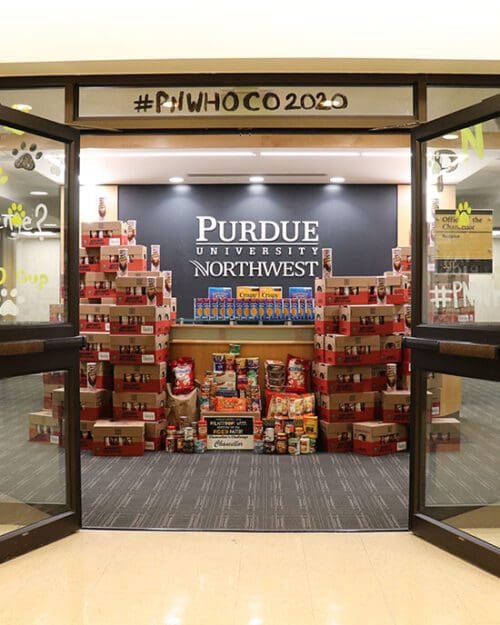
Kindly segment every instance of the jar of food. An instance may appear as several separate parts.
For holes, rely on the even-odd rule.
[[[277,437],[276,446],[276,452],[279,454],[287,454],[288,438],[287,434],[283,433],[279,433]]]
[[[309,454],[310,452],[310,441],[309,437],[303,435],[300,439],[300,454]]]
[[[299,440],[297,437],[293,436],[288,439],[288,451],[289,455],[300,455],[300,445]]]
[[[264,452],[264,441],[260,439],[256,439],[258,440],[254,440],[254,452],[257,454],[263,454]]]
[[[207,423],[204,419],[200,419],[197,424],[198,434],[198,438],[201,439],[206,439],[207,437]]]

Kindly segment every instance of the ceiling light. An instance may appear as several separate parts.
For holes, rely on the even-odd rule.
[[[343,177],[331,177],[330,180],[331,183],[343,183],[345,182],[345,178]]]
[[[185,181],[183,177],[175,176],[169,178],[169,182],[175,184],[179,184]]]
[[[360,152],[354,151],[327,151],[323,150],[311,151],[288,151],[276,150],[261,151],[260,156],[283,157],[289,156],[292,157],[348,157],[360,156]]]
[[[23,112],[27,113],[31,111],[32,110],[32,106],[28,104],[24,104],[18,103],[20,104],[14,104],[10,107],[13,109]]]
[[[405,152],[398,151],[389,150],[387,151],[380,151],[362,152],[360,156],[367,157],[410,157],[410,151],[403,151]]]
[[[448,140],[454,140],[459,138],[459,136],[458,134],[450,133],[448,134],[444,134],[442,138]]]
[[[265,180],[263,176],[250,176],[249,179],[250,183],[254,183],[258,184],[259,183],[263,183],[264,181]]]
[[[47,196],[48,194],[48,192],[44,191],[32,191],[31,190],[30,195],[35,196]]]

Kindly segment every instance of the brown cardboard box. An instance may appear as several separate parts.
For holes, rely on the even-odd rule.
[[[155,422],[145,422],[145,451],[159,451],[165,449],[165,445],[167,426],[166,420],[162,420]]]
[[[87,272],[84,277],[84,291],[83,296],[90,299],[99,298],[116,298],[116,278],[111,274],[106,274],[102,272]]]
[[[131,420],[158,421],[165,418],[165,393],[149,393],[145,392],[131,393],[127,392],[119,393],[115,391],[113,394],[113,418],[119,420]]]
[[[99,304],[94,305],[84,304],[80,304],[80,330],[84,332],[110,332],[110,306]]]
[[[158,364],[167,360],[168,356],[169,335],[110,335],[110,348],[111,362],[114,364]]]
[[[325,361],[330,364],[347,366],[352,365],[358,365],[373,364],[378,362],[380,358],[380,339],[379,335],[363,336],[326,335],[325,340]]]
[[[107,390],[99,389],[94,390],[90,389],[80,389],[80,419],[86,421],[94,421],[100,419],[106,419],[111,417],[112,408],[111,407],[111,392]]]
[[[353,423],[353,449],[355,453],[372,456],[384,455],[407,450],[407,428],[404,424],[388,423],[373,421],[372,422]]]
[[[65,415],[64,407],[65,393],[65,388],[61,387],[52,391],[52,416],[57,419],[63,419]]]
[[[166,389],[167,367],[166,362],[155,365],[114,365],[114,389],[118,392],[149,392],[158,393],[162,392]]]
[[[94,423],[94,440],[92,448],[95,456],[143,456],[145,447],[144,435],[145,431],[143,422],[137,421],[115,421],[101,420]]]
[[[435,372],[431,372],[429,371],[427,375],[427,390],[430,391],[434,389],[441,388],[443,384],[443,374]]]
[[[373,291],[370,295],[369,304],[386,304],[401,305],[410,301],[410,293],[403,281],[402,275],[398,275],[388,274],[390,275],[378,276],[377,279],[377,284]]]
[[[80,361],[94,362],[105,361],[109,362],[110,358],[110,350],[111,346],[110,339],[110,335],[106,333],[86,333],[82,332],[82,334],[86,340],[86,344],[80,351]]]
[[[98,222],[84,222],[81,224],[82,238],[82,245],[89,248],[113,245],[126,245],[128,242],[128,228],[126,223],[119,221],[102,221]]]
[[[63,436],[62,431],[63,421],[57,417],[53,416],[52,412],[48,410],[41,410],[43,411],[34,412],[29,414],[29,440],[32,442],[38,442],[49,443],[57,445],[63,445]]]
[[[331,423],[320,419],[319,425],[320,431],[320,439],[321,449],[324,451],[337,453],[342,452],[351,452],[353,449],[353,439],[352,434],[353,428],[353,424],[349,422],[345,423]]]
[[[338,333],[339,328],[340,306],[315,306],[314,312],[315,318],[314,328],[315,334],[321,335]]]
[[[354,304],[368,304],[369,300],[370,289],[376,286],[376,277],[358,276],[350,276],[340,277],[336,276],[331,278],[315,279],[315,303],[322,306]]]
[[[447,417],[445,418],[434,418],[431,423],[427,425],[428,431],[428,448],[430,452],[451,451],[460,451],[460,421],[455,418]]]
[[[94,421],[84,421],[80,420],[80,445],[81,449],[92,449]]]
[[[111,334],[125,334],[151,335],[168,334],[170,326],[170,310],[168,306],[150,306],[146,305],[134,306],[124,306],[118,305],[110,308],[110,322]]]
[[[314,337],[314,354],[316,359],[320,361],[325,361],[325,335],[321,335],[315,334]]]
[[[394,310],[394,305],[377,305],[373,306],[352,305],[341,307],[340,311],[339,332],[342,334],[352,336],[377,335],[387,335],[393,333]]]
[[[45,384],[44,382],[43,389],[44,394],[43,397],[43,405],[44,409],[52,409],[52,392],[57,389],[61,388],[61,384]]]
[[[120,250],[126,249],[128,253],[128,260],[127,271],[146,271],[147,267],[147,251],[145,246],[139,245],[132,246],[130,245],[119,245],[115,246],[102,246],[100,250],[100,270],[104,272],[119,272],[120,267],[119,264]]]
[[[320,394],[320,399],[318,409],[321,419],[330,422],[344,422],[365,421],[374,419],[378,400],[378,393],[371,391],[370,392],[352,393],[348,393]]]
[[[49,304],[49,320],[52,322],[64,322],[66,318],[65,309],[65,304]]]
[[[403,340],[401,336],[392,334],[391,335],[381,336],[380,339],[380,363],[397,363],[402,361],[402,352]]]
[[[382,392],[383,421],[390,423],[409,423],[411,419],[410,405],[411,399],[410,391],[404,390],[396,390],[394,391],[386,391]]]
[[[441,416],[441,388],[434,388],[430,390],[428,392],[431,396],[431,414],[433,419]]]
[[[95,272],[100,272],[100,257],[99,248],[80,248],[79,253],[79,269],[80,273]]]
[[[95,381],[89,381],[87,376],[88,368],[88,361],[80,361],[80,388],[86,389],[87,388],[103,389],[108,390],[113,390],[113,367],[109,362],[103,361],[94,363],[95,365]]]
[[[371,367],[367,366],[347,367],[337,366],[315,361],[312,368],[313,378],[313,382],[315,389],[325,394],[336,393],[351,393],[372,391],[372,375]]]
[[[119,277],[116,278],[117,299],[117,305],[160,305],[164,304],[164,276],[155,277],[137,276],[133,276]]]

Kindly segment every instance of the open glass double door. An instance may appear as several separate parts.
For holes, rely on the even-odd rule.
[[[495,223],[500,227],[500,96],[417,128],[413,135],[412,336],[407,339],[407,348],[412,350],[411,376],[413,409],[410,514],[410,526],[415,533],[489,569],[498,571],[500,527],[499,435],[500,387],[500,273],[494,271],[500,259],[500,239],[495,239]],[[78,327],[78,167],[79,135],[73,129],[0,106],[0,557],[0,561],[71,533],[80,527],[79,396],[78,350],[81,344]]]

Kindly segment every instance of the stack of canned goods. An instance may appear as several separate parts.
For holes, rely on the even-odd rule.
[[[166,444],[166,449],[167,453],[205,453],[207,445],[207,425],[206,421],[202,419],[197,422],[190,423],[187,417],[181,417],[180,422],[178,426],[173,425],[169,425],[167,429]]]
[[[254,452],[258,454],[277,454],[282,455],[286,454],[293,455],[297,455],[314,453],[316,449],[317,434],[313,432],[307,433],[304,431],[304,427],[291,421],[286,423],[282,431],[281,424],[274,419],[266,419],[263,421],[258,419],[254,423]]]

